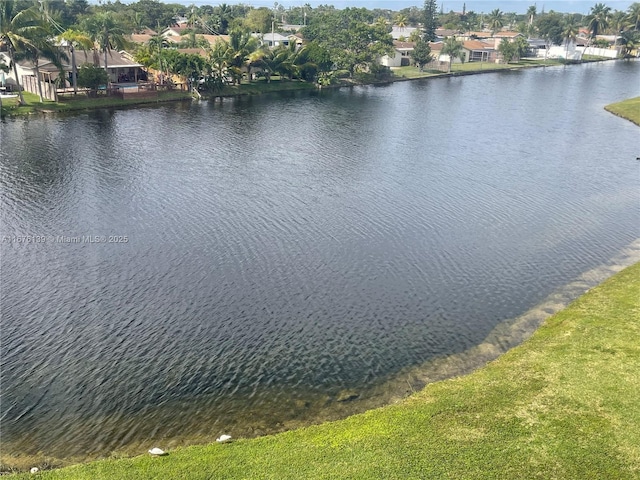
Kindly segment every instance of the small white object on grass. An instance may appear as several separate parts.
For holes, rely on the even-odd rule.
[[[166,455],[166,452],[165,452],[159,448],[155,447],[151,449],[150,448],[149,452],[151,455],[158,456]]]
[[[33,467],[30,469],[30,473],[33,474],[37,473],[39,472],[39,468],[37,467]]]
[[[218,438],[216,440],[217,442],[222,443],[229,441],[232,437],[229,435],[223,434],[225,435],[222,435]]]

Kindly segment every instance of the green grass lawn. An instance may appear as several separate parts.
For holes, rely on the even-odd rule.
[[[607,280],[549,319],[527,341],[470,375],[434,383],[402,402],[339,421],[255,439],[178,449],[163,457],[153,458],[147,455],[129,459],[105,460],[41,473],[38,478],[49,479],[465,479],[640,479],[640,307],[640,262]],[[17,478],[35,478],[26,473]]]
[[[640,97],[637,97],[629,99],[623,101],[605,106],[604,108],[608,111],[616,115],[626,119],[640,126]]]
[[[504,70],[511,70],[519,68],[546,66],[562,65],[561,61],[549,59],[545,62],[544,60],[537,60],[523,59],[522,61],[506,64],[500,64],[484,62],[453,63],[451,74],[462,73],[467,73],[490,72]],[[420,72],[418,68],[414,66],[407,66],[392,69],[397,76],[407,78],[423,78],[447,74],[447,72],[443,72],[436,70],[427,70]]]
[[[60,99],[58,103],[46,100],[41,104],[38,95],[22,91],[27,105],[18,106],[18,98],[3,99],[2,116],[11,116],[26,115],[41,112],[60,112],[102,108],[107,108],[146,104],[152,104],[160,102],[191,99],[192,95],[187,92],[178,91],[166,92],[159,92],[158,98],[134,98],[125,100],[115,97],[100,96],[96,98],[88,98],[85,94],[80,94],[76,97],[68,96]],[[254,82],[233,86],[225,86],[223,90],[211,96],[223,96],[254,95],[271,92],[315,89],[315,85],[311,83],[281,80],[277,76],[269,84],[263,79]]]
[[[249,95],[256,95],[264,93],[299,90],[312,90],[316,88],[314,84],[305,82],[282,80],[279,77],[271,78],[271,82],[267,83],[265,79],[261,79],[250,83],[248,82],[237,85],[227,85],[223,87],[222,91],[218,92],[210,96],[226,96]]]
[[[23,91],[23,95],[27,105],[18,106],[18,98],[3,99],[2,116],[12,116],[25,115],[42,112],[60,112],[102,108],[106,108],[127,106],[190,99],[191,95],[189,93],[180,91],[160,92],[157,98],[148,98],[128,99],[124,100],[113,96],[100,96],[96,98],[88,98],[85,94],[80,94],[76,97],[72,97],[68,96],[61,99],[58,103],[52,101],[46,100],[40,104],[38,95]]]

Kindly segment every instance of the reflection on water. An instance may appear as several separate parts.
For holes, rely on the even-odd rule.
[[[603,105],[633,95],[638,62],[616,63],[403,83],[386,86],[270,96],[46,118],[15,119],[1,123],[1,235],[45,236],[47,242],[27,245],[10,240],[2,244],[2,426],[4,455],[43,453],[60,458],[107,455],[114,451],[143,451],[153,442],[168,446],[214,438],[221,433],[250,436],[345,415],[387,402],[430,380],[445,357],[460,372],[459,354],[498,337],[473,359],[511,345],[495,327],[519,316],[583,273],[605,263],[640,236],[635,126],[603,111]],[[529,331],[534,323],[519,320],[516,329]]]

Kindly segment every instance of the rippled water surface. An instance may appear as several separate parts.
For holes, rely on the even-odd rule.
[[[2,438],[5,455],[44,453],[58,457],[106,455],[118,449],[210,440],[221,433],[254,435],[312,420],[319,410],[328,418],[365,399],[369,390],[403,369],[478,345],[499,322],[518,316],[581,273],[603,263],[640,236],[638,127],[603,111],[603,105],[639,94],[640,62],[595,64],[327,91],[39,118],[10,119],[1,123],[1,234],[45,236],[46,243],[19,244],[7,239],[1,246]],[[82,236],[117,238],[121,243],[92,243]]]

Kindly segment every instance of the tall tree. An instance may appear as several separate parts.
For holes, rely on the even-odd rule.
[[[32,31],[38,29],[39,14],[36,8],[32,7],[28,9],[18,9],[15,3],[10,1],[2,1],[0,4],[0,46],[4,46],[8,51],[10,62],[13,66],[14,74],[18,92],[20,104],[25,104],[19,80],[15,58],[16,53],[20,53],[28,46],[33,46],[33,42],[29,38]]]
[[[419,41],[422,40],[421,34],[420,34],[419,30],[413,30],[410,34],[408,38],[409,43],[410,42],[414,42],[414,43]]]
[[[84,51],[90,50],[95,46],[89,35],[78,30],[69,29],[59,35],[59,38],[67,42],[71,56],[72,68],[72,83],[74,91],[74,94],[77,94],[77,89],[78,85],[77,82],[78,72],[75,53],[75,48],[80,48]]]
[[[508,64],[510,62],[516,57],[516,49],[515,45],[511,42],[505,39],[503,39],[500,43],[498,47],[498,52],[502,55],[504,62]]]
[[[423,40],[426,42],[435,41],[436,37],[435,32],[437,28],[437,9],[436,0],[425,0],[424,4],[423,31]]]
[[[528,9],[526,13],[528,20],[528,24],[531,25],[533,24],[537,11],[537,9],[535,5],[533,5],[528,7]]]
[[[127,42],[124,37],[125,31],[119,24],[114,17],[113,12],[100,12],[87,19],[84,26],[86,31],[89,33],[94,42],[98,44],[100,50],[104,56],[104,69],[108,72],[108,55],[113,49],[122,50],[127,46]]]
[[[443,45],[441,53],[449,56],[449,62],[448,71],[450,74],[452,65],[454,59],[462,57],[463,51],[462,53],[463,43],[457,40],[454,35],[446,38]]]
[[[230,40],[229,44],[231,49],[229,64],[227,70],[233,79],[234,83],[240,83],[242,76],[242,68],[247,66],[251,54],[258,49],[258,42],[256,38],[252,36],[250,31],[245,29],[232,29],[230,32]]]
[[[392,36],[388,33],[386,25],[372,23],[371,12],[363,8],[346,8],[342,10],[328,11],[314,16],[309,25],[303,31],[305,38],[310,41],[315,41],[330,52],[331,58],[340,69],[347,69],[352,77],[358,68],[367,68],[380,56],[392,52],[393,43]]]
[[[563,35],[565,44],[565,59],[569,58],[568,57],[568,51],[570,43],[575,41],[579,32],[579,27],[577,23],[573,19],[569,18],[564,25],[563,31]]]
[[[623,32],[630,24],[630,19],[626,12],[622,11],[616,10],[610,16],[609,24],[611,33],[616,36]]]
[[[143,14],[137,11],[133,11],[131,17],[131,22],[134,29],[134,33],[142,33],[148,26],[145,22],[145,18]]]
[[[191,4],[188,9],[186,14],[187,22],[187,26],[191,28],[195,28],[195,27],[198,22],[200,17],[198,9],[196,8],[194,4]]]
[[[244,25],[253,32],[266,33],[271,32],[274,20],[273,14],[271,10],[265,7],[261,7],[259,8],[250,10],[244,21]]]
[[[219,21],[219,34],[226,34],[229,28],[229,24],[233,18],[233,12],[230,6],[225,3],[223,3],[218,6],[214,8],[214,15],[218,17]]]
[[[208,63],[211,68],[212,77],[218,81],[221,84],[225,82],[226,78],[225,76],[228,68],[231,64],[233,57],[233,51],[229,44],[225,41],[218,41],[211,48],[208,53]]]
[[[421,72],[424,70],[424,66],[432,61],[433,57],[431,53],[431,48],[428,42],[422,41],[424,40],[419,40],[416,44],[413,51],[411,52],[411,56]]]
[[[564,24],[562,15],[554,12],[549,12],[548,14],[540,16],[536,21],[536,26],[540,36],[544,39],[547,46],[549,48],[551,44],[560,45],[563,41],[563,28]]]
[[[24,45],[23,49],[15,54],[15,59],[19,60],[23,59],[32,62],[34,67],[40,103],[44,102],[42,87],[42,81],[40,73],[40,58],[45,58],[49,60],[62,71],[62,66],[61,62],[62,58],[67,56],[51,41],[52,35],[44,26],[36,26],[29,31],[29,42]]]
[[[501,30],[504,25],[504,16],[500,9],[494,9],[490,14],[488,20],[488,25],[491,30],[493,35],[497,32]]]
[[[131,4],[131,8],[138,12],[143,16],[142,23],[150,27],[162,28],[173,25],[175,21],[171,5],[162,3],[158,0],[139,0],[136,2]]]
[[[640,2],[634,2],[628,9],[629,19],[630,23],[634,26],[634,30],[638,32],[640,25]]]
[[[7,66],[4,62],[4,58],[0,58],[0,72],[4,73],[8,73],[10,70],[9,66]],[[2,109],[2,98],[0,95],[0,113]],[[4,83],[4,75],[3,77],[3,85]]]
[[[640,32],[633,30],[628,30],[623,32],[620,39],[620,43],[624,48],[624,57],[628,59],[632,58],[632,51],[640,49]]]
[[[394,21],[395,25],[399,27],[402,30],[407,26],[408,22],[406,15],[401,14],[397,14],[394,19]]]
[[[595,39],[597,35],[601,34],[608,27],[611,8],[602,3],[597,3],[593,8],[592,6],[590,13],[586,19],[588,23],[588,28],[591,33],[591,38]]]

